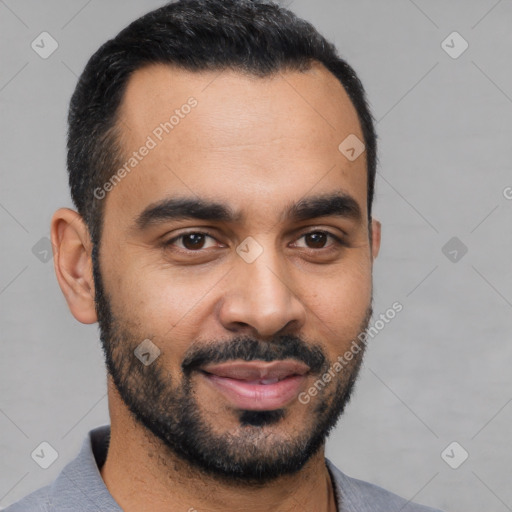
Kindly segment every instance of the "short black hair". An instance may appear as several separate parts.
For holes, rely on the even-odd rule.
[[[367,194],[368,218],[371,219],[376,167],[376,136],[373,119],[362,84],[352,67],[339,56],[334,46],[318,33],[313,26],[275,3],[263,0],[180,0],[167,4],[140,17],[125,28],[115,37],[103,44],[91,57],[80,77],[70,102],[68,121],[67,164],[72,201],[87,225],[93,245],[100,244],[104,203],[95,196],[94,190],[108,181],[122,163],[123,155],[117,116],[128,80],[134,71],[148,65],[158,63],[173,65],[189,71],[196,71],[232,69],[260,77],[270,76],[283,70],[298,71],[308,70],[315,61],[322,63],[341,83],[356,109],[364,138],[367,163]]]

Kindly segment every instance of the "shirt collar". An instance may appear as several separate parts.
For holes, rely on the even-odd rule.
[[[84,440],[78,456],[65,466],[50,488],[49,493],[50,503],[57,512],[71,511],[82,512],[94,510],[101,512],[123,512],[106,487],[99,470],[105,461],[110,437],[110,425],[103,425],[90,431]]]
[[[110,440],[110,425],[103,425],[90,430],[83,442],[80,451],[76,458],[67,464],[51,486],[49,494],[50,501],[54,509],[59,512],[63,511],[83,512],[93,510],[100,512],[123,512],[107,488],[100,473],[100,469],[105,462]],[[343,509],[341,504],[342,488],[342,483],[347,477],[340,472],[329,460],[325,459],[333,483],[338,512],[351,512],[352,509]]]

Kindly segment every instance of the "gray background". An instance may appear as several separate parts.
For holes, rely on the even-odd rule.
[[[379,1],[286,0],[295,13],[313,22],[358,72],[366,88],[377,123],[380,147],[375,216],[383,222],[383,247],[374,268],[375,314],[383,313],[397,300],[405,309],[373,339],[353,400],[328,444],[327,455],[347,474],[376,483],[410,499],[451,511],[512,510],[510,425],[512,418],[512,346],[510,342],[512,295],[512,203],[511,140],[512,88],[512,5],[510,0],[454,1],[399,0]],[[0,282],[1,348],[0,371],[0,506],[4,507],[55,478],[65,464],[77,453],[89,429],[109,422],[104,367],[96,326],[81,325],[71,316],[56,281],[52,261],[42,262],[31,250],[49,231],[50,216],[58,206],[70,206],[65,167],[66,110],[79,73],[97,47],[141,14],[164,3],[160,1],[82,0],[70,1],[0,0],[1,187],[0,192],[1,253]],[[54,464],[44,471],[29,456],[42,441],[48,441],[60,454]],[[44,30],[56,39],[60,47],[46,60],[38,56],[29,45]],[[457,441],[470,455],[458,469],[451,469],[440,455],[452,441]],[[455,30],[470,44],[458,58],[451,58],[440,44]],[[455,235],[469,251],[455,262],[446,257],[441,248]],[[447,39],[454,52],[461,48],[460,40]],[[452,463],[460,459],[461,450],[450,452]]]

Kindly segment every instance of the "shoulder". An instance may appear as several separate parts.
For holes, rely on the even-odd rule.
[[[50,505],[49,494],[49,490],[50,486],[49,485],[36,490],[4,509],[2,509],[2,512],[50,512],[52,509]]]
[[[335,481],[335,485],[338,493],[338,500],[341,496],[343,503],[343,510],[365,512],[387,512],[390,510],[399,510],[402,512],[440,512],[442,511],[415,503],[376,485],[368,482],[350,477],[341,472],[333,463],[326,459],[326,463]]]

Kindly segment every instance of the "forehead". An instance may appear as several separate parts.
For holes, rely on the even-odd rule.
[[[130,219],[149,205],[169,196],[192,195],[228,202],[237,210],[255,203],[268,213],[273,209],[278,214],[284,198],[302,198],[310,191],[319,194],[340,190],[355,197],[364,212],[366,205],[366,153],[353,161],[348,160],[338,149],[339,144],[351,134],[363,139],[357,112],[339,81],[319,63],[306,72],[284,71],[269,77],[255,77],[231,70],[200,72],[190,72],[172,66],[157,64],[137,70],[129,80],[119,112],[118,124],[121,131],[121,144],[124,151],[125,177],[108,194],[106,212],[117,212]]]

